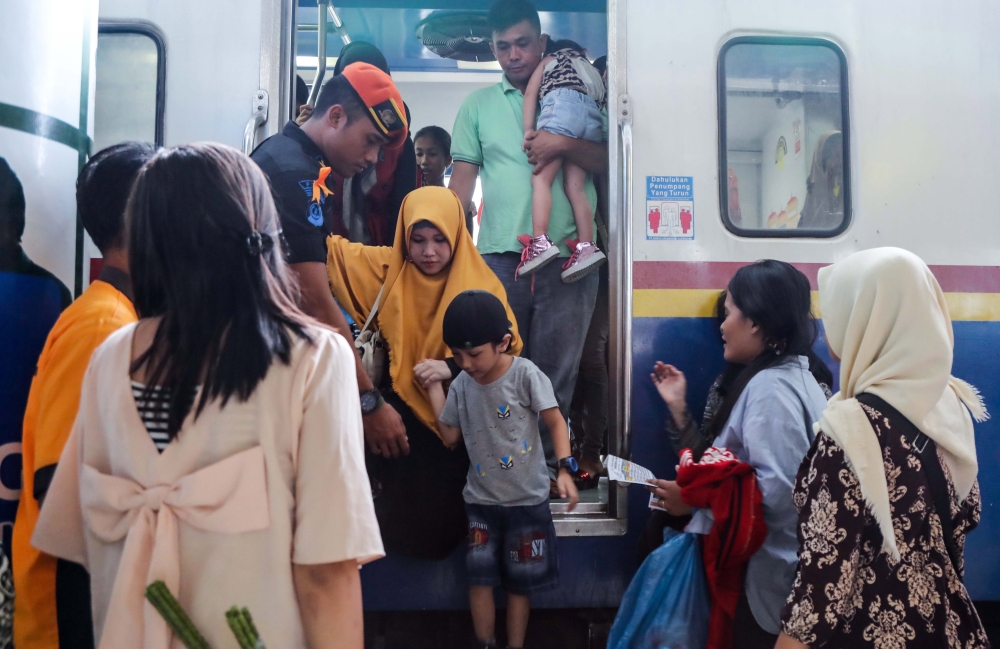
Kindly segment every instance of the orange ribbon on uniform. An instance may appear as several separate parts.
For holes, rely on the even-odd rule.
[[[312,195],[311,200],[317,203],[321,201],[321,196],[328,196],[332,194],[332,192],[326,185],[326,181],[332,170],[330,166],[321,166],[317,180],[313,181],[312,190]]]

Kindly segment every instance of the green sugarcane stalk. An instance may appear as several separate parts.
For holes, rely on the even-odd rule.
[[[253,649],[253,640],[245,627],[241,622],[238,610],[234,607],[226,612],[227,623],[234,634],[241,649]]]
[[[161,581],[150,586],[147,590],[147,597],[185,646],[191,649],[209,649],[209,645],[180,606],[177,601]]]
[[[253,622],[248,609],[245,607],[241,610],[234,606],[226,612],[227,622],[235,636],[241,649],[266,649]]]
[[[174,633],[183,638],[188,636],[188,629],[185,627],[183,618],[179,616],[168,595],[164,593],[162,588],[155,586],[150,586],[147,590],[147,598],[162,616]]]
[[[205,638],[200,633],[163,581],[158,580],[149,585],[146,590],[146,597],[163,618],[171,630],[188,649],[211,649]]]
[[[248,608],[244,607],[241,612],[251,631],[252,637],[256,638],[257,646],[255,649],[266,649],[261,639]]]

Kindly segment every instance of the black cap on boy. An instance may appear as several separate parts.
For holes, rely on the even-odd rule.
[[[454,298],[446,310],[442,324],[442,333],[445,344],[452,348],[469,349],[490,343],[497,344],[502,342],[504,336],[509,333],[512,325],[508,319],[506,309],[500,299],[487,291],[479,290],[469,290],[461,293]]]

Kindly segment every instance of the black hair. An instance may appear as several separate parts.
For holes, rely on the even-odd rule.
[[[364,115],[366,108],[360,97],[346,77],[339,75],[333,77],[323,85],[318,97],[310,119],[316,119],[324,117],[332,106],[337,105],[342,106],[349,122]]]
[[[151,347],[133,362],[132,373],[145,367],[147,388],[143,398],[150,399],[158,385],[170,392],[166,433],[174,438],[193,407],[197,418],[209,401],[219,399],[223,407],[231,397],[246,402],[276,360],[289,364],[294,335],[310,341],[306,327],[310,321],[295,305],[294,285],[279,245],[280,225],[267,178],[247,156],[221,144],[202,143],[161,150],[145,165],[137,177],[127,210],[130,267],[135,293],[135,305],[142,318],[161,317]],[[201,384],[201,396],[195,406],[194,395]]]
[[[386,74],[391,74],[387,61],[383,53],[374,45],[365,41],[353,41],[342,48],[335,65],[333,74],[337,76],[343,73],[344,68],[351,64],[360,62],[367,63],[376,67]]]
[[[20,242],[25,228],[25,222],[26,202],[23,187],[17,176],[4,158],[0,157],[0,242],[10,244]]]
[[[492,33],[501,32],[523,21],[528,21],[537,33],[541,34],[541,27],[537,9],[530,0],[496,0],[489,9],[487,23]]]
[[[811,312],[811,298],[809,281],[802,272],[785,262],[767,259],[746,266],[738,270],[728,285],[727,291],[737,308],[763,331],[766,346],[763,352],[740,371],[726,393],[719,411],[710,424],[708,436],[714,438],[721,432],[744,389],[759,372],[785,362],[787,358],[802,355],[809,356],[818,335],[818,328]]]
[[[567,39],[563,39],[557,40],[549,39],[546,45],[545,54],[549,55],[559,50],[569,49],[574,51],[585,58],[587,55],[586,49],[582,46],[574,41]]]
[[[823,360],[811,349],[806,355],[809,362],[809,370],[819,384],[827,387],[832,391],[834,383],[833,373]]]
[[[435,229],[440,231],[437,225],[436,225],[428,219],[424,219],[412,225],[410,229],[411,233],[417,230],[431,228]]]
[[[606,74],[607,68],[607,55],[596,58],[592,63],[592,64],[598,71],[602,76]]]
[[[296,86],[295,95],[296,99],[295,101],[297,105],[303,105],[308,102],[309,94],[309,89],[306,83],[300,75],[296,75]]]
[[[142,167],[155,153],[155,149],[151,144],[139,142],[126,142],[108,147],[95,154],[82,169],[77,179],[76,190],[77,210],[83,226],[103,255],[110,246],[120,246],[124,244],[124,215],[128,198],[137,175]]]
[[[437,126],[428,126],[419,130],[413,138],[414,143],[422,137],[428,137],[435,141],[437,145],[441,147],[445,156],[450,156],[451,142],[451,136],[444,128]]]

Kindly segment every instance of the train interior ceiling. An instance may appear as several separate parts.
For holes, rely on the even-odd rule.
[[[462,100],[470,92],[500,81],[500,68],[489,50],[488,40],[474,41],[488,36],[484,17],[489,5],[488,1],[458,2],[439,1],[395,2],[335,3],[335,12],[344,25],[338,30],[331,20],[327,43],[328,79],[343,43],[342,34],[355,41],[368,41],[378,47],[385,55],[395,81],[412,114],[412,128],[414,132],[425,126],[438,125],[450,131]],[[592,59],[607,54],[607,23],[604,3],[589,0],[581,2],[538,2],[542,31],[557,38],[571,38],[586,47]],[[301,0],[297,8],[296,70],[309,85],[316,74],[318,7],[312,0]],[[441,47],[452,52],[447,59],[428,49],[418,35],[418,31],[426,41],[443,53]],[[456,39],[470,33],[474,34],[473,39]],[[370,6],[379,4],[395,5],[391,7]],[[572,11],[565,10],[572,3]]]
[[[450,132],[461,102],[469,93],[499,81],[501,72],[485,41],[477,43],[464,42],[462,51],[445,58],[426,48],[417,35],[420,27],[425,38],[443,42],[471,32],[482,38],[488,0],[466,2],[439,0],[355,2],[336,2],[328,20],[326,51],[327,63],[325,80],[330,78],[340,51],[346,41],[368,41],[384,53],[395,81],[410,110],[412,133],[427,125],[440,125]],[[97,69],[98,83],[94,148],[133,137],[154,140],[155,120],[157,49],[152,37],[134,33],[110,33],[103,28],[99,38]],[[573,2],[538,2],[543,32],[562,38],[570,38],[584,45],[592,59],[607,54],[606,5],[598,0],[584,0]],[[317,74],[319,9],[313,0],[299,0],[296,12],[295,72],[311,87]],[[122,96],[127,98],[128,112],[123,107]]]

